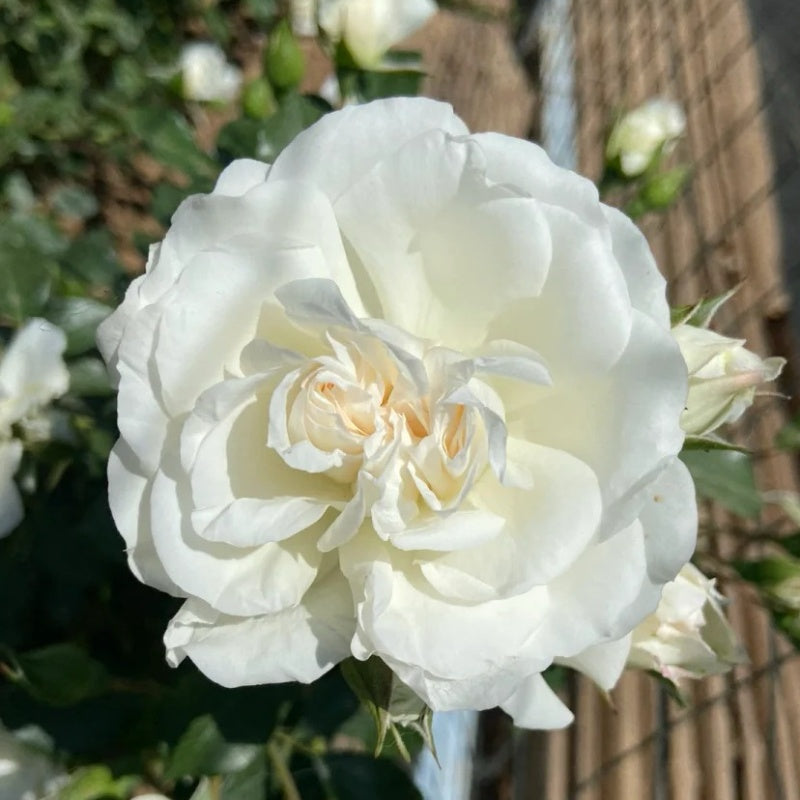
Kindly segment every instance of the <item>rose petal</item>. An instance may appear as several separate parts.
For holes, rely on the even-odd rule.
[[[549,730],[564,728],[573,721],[573,715],[551,688],[541,674],[533,674],[524,680],[513,694],[500,705],[512,718],[517,727]]]
[[[170,623],[164,638],[170,663],[175,667],[186,655],[213,681],[227,687],[293,681],[311,683],[349,655],[349,642],[354,626],[352,602],[347,583],[333,572],[326,579],[311,587],[298,605],[276,613],[256,616],[238,617],[222,614],[201,601],[194,599],[188,600]]]

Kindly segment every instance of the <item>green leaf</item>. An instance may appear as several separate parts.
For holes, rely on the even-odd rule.
[[[9,175],[4,184],[4,192],[6,200],[15,212],[30,213],[33,209],[36,203],[36,198],[29,181],[23,172],[18,171]]]
[[[87,219],[95,215],[98,210],[98,202],[94,195],[84,188],[76,185],[64,185],[55,191],[51,199],[51,204],[54,211],[60,215],[74,217],[80,219]]]
[[[213,161],[197,147],[191,127],[183,117],[173,112],[167,112],[162,108],[150,107],[139,107],[128,112],[127,119],[133,132],[142,142],[153,156],[164,164],[176,168],[191,177],[212,177],[217,169]]]
[[[397,96],[415,96],[419,93],[425,74],[418,69],[406,69],[364,70],[340,70],[338,74],[342,96],[346,98],[355,97],[361,102],[368,102],[373,100]]]
[[[0,222],[0,315],[18,324],[39,313],[49,298],[53,280],[58,272],[58,265],[53,258],[65,248],[65,239],[49,222],[33,216],[14,216]]]
[[[800,578],[800,560],[794,558],[776,557],[744,561],[736,561],[731,564],[743,579],[755,584],[762,589],[769,588],[786,580]]]
[[[329,106],[319,99],[289,92],[283,99],[278,111],[263,121],[245,118],[230,123],[222,129],[217,141],[217,148],[224,158],[250,157],[271,161],[301,132],[330,110]]]
[[[703,299],[693,305],[681,306],[671,309],[671,325],[688,324],[703,328],[708,327],[717,311],[732,297],[739,291],[741,283],[718,295]]]
[[[58,791],[58,800],[97,800],[111,798],[120,798],[124,796],[120,791],[109,768],[104,765],[94,765],[79,769],[71,775],[68,783]]]
[[[755,517],[760,513],[762,506],[762,499],[756,487],[751,459],[746,453],[722,450],[706,451],[695,450],[682,452],[680,458],[685,463],[693,477],[698,494],[718,502],[730,511],[743,517]]]
[[[230,743],[224,739],[214,719],[209,713],[194,720],[176,745],[166,766],[166,777],[177,780],[183,776],[215,775],[239,772],[250,766],[254,760],[263,755],[263,747],[257,745]]]
[[[704,436],[686,436],[683,447],[683,451],[702,450],[702,451],[719,450],[726,450],[747,453],[747,449],[729,442],[713,434],[708,434]]]
[[[108,286],[122,274],[122,267],[116,255],[112,238],[109,232],[105,229],[98,228],[87,232],[73,240],[64,255],[63,262],[64,267],[74,275],[92,285],[99,286]]]
[[[394,743],[405,760],[411,760],[397,726],[409,728],[417,732],[435,755],[435,749],[431,729],[432,713],[423,700],[397,678],[388,666],[376,655],[363,662],[352,657],[342,662],[340,668],[344,678],[373,717],[377,732],[375,755],[379,755],[384,746],[387,734],[391,733]]]
[[[52,645],[17,656],[11,678],[22,686],[35,698],[50,705],[63,706],[73,705],[86,698],[104,693],[108,689],[109,678],[104,666],[92,658],[83,650],[73,643],[64,643]]]
[[[800,416],[796,416],[782,427],[775,437],[775,445],[779,448],[783,450],[793,451],[800,450]]]
[[[71,394],[82,397],[95,396],[108,396],[113,394],[114,390],[110,382],[107,370],[101,359],[93,356],[86,356],[67,363],[70,379],[70,385],[69,390]]]
[[[70,356],[81,354],[94,347],[97,326],[111,313],[112,309],[108,306],[100,302],[87,297],[70,297],[66,298],[56,298],[51,301],[46,312],[47,318],[62,329],[67,334],[67,347],[65,355]]]

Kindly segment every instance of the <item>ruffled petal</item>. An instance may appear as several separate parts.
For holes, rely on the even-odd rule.
[[[317,185],[333,202],[378,162],[410,140],[426,131],[441,130],[453,136],[466,135],[469,131],[448,104],[420,98],[394,98],[373,103],[348,107],[325,116],[314,125],[301,133],[281,152],[270,171],[268,181],[281,179],[306,180]],[[342,158],[342,142],[347,142],[347,158]]]
[[[531,729],[548,730],[564,728],[573,721],[573,715],[547,683],[541,674],[533,674],[524,680],[512,695],[501,704],[501,708],[512,717],[516,726]]]
[[[197,599],[188,600],[170,623],[164,638],[168,660],[174,667],[187,655],[207,677],[225,687],[294,681],[311,683],[349,655],[349,643],[355,624],[351,597],[347,583],[335,572],[309,589],[298,605],[276,613],[244,617],[237,617],[221,613]]]

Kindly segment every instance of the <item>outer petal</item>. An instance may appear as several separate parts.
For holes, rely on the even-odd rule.
[[[277,612],[298,604],[317,576],[323,558],[316,547],[316,540],[325,528],[327,523],[321,521],[307,531],[292,538],[290,542],[268,542],[257,547],[242,548],[203,539],[191,528],[191,500],[186,486],[158,472],[153,481],[150,497],[150,521],[153,543],[166,573],[186,594],[200,598],[223,613],[243,616]]]
[[[695,549],[697,529],[697,505],[693,480],[684,464],[676,457],[656,480],[649,486],[639,519],[644,529],[649,579],[656,583],[665,583],[672,580],[689,560]]]
[[[550,370],[554,383],[566,380],[573,375],[602,374],[620,358],[631,336],[632,312],[628,291],[612,250],[606,228],[597,228],[572,211],[540,203],[539,207],[545,219],[552,244],[552,259],[544,287],[536,297],[529,299],[521,298],[503,309],[490,327],[489,337],[513,340],[532,348],[543,357]],[[560,422],[559,428],[569,427]]]
[[[335,200],[379,161],[413,138],[427,131],[440,130],[455,136],[468,134],[468,130],[449,105],[421,98],[394,98],[358,106],[351,106],[325,116],[313,126],[302,132],[277,158],[268,177],[269,181],[284,178],[310,181],[318,186],[331,200]],[[342,143],[347,143],[347,157],[342,157]]]
[[[309,590],[299,605],[273,614],[248,617],[236,617],[220,613],[201,601],[194,599],[188,600],[170,623],[164,638],[169,661],[174,667],[187,655],[212,680],[227,687],[291,681],[312,682],[349,655],[349,642],[355,623],[350,593],[346,582],[334,572]]]
[[[141,473],[138,460],[123,440],[118,440],[110,455],[108,466],[109,494],[109,505],[117,528],[125,541],[129,567],[138,580],[172,595],[180,596],[184,594],[166,573],[155,549],[150,521],[150,498],[151,480]]]
[[[549,593],[546,587],[537,587],[524,594],[509,599],[470,605],[455,604],[435,596],[411,567],[411,556],[394,554],[367,530],[340,549],[340,563],[353,588],[358,618],[358,627],[352,650],[358,658],[367,658],[372,652],[379,654],[402,679],[438,710],[457,708],[486,708],[501,703],[524,677],[545,667],[549,662],[545,654],[527,649],[526,645],[550,611]],[[393,569],[387,558],[391,553],[395,562],[404,561],[405,569]]]
[[[551,598],[550,612],[545,623],[527,645],[532,648],[542,649],[553,657],[571,657],[596,644],[624,636],[657,606],[661,587],[653,585],[647,578],[647,564],[643,528],[637,522],[603,542],[587,549],[569,571],[548,585]]]
[[[22,501],[13,478],[19,465],[22,453],[22,445],[17,439],[5,442],[0,442],[0,538],[5,537],[17,526],[24,516],[24,511]]]
[[[550,730],[564,728],[573,721],[573,715],[549,686],[541,674],[533,674],[524,680],[519,687],[501,706],[513,718],[515,725],[525,728]]]
[[[637,226],[626,216],[616,209],[603,205],[602,209],[611,231],[613,252],[624,274],[633,307],[646,314],[664,329],[670,329],[670,314],[666,296],[666,281],[659,271],[646,239]]]
[[[584,222],[592,225],[602,232],[607,241],[609,240],[601,208],[597,187],[589,180],[555,165],[541,147],[531,142],[497,133],[480,133],[471,137],[486,155],[487,166],[486,174],[491,181],[512,186],[518,191],[548,204],[563,208],[577,214]]]
[[[680,352],[671,335],[642,313],[634,310],[633,327],[629,344],[620,358],[607,374],[600,376],[585,372],[561,379],[555,374],[552,388],[539,388],[529,392],[531,403],[509,413],[509,432],[575,455],[591,467],[597,476],[604,498],[604,535],[608,535],[630,524],[637,516],[645,496],[642,491],[672,460],[681,448],[684,436],[679,420],[686,398],[686,367]]]
[[[631,647],[631,633],[619,640],[603,643],[590,647],[574,656],[562,659],[557,659],[557,663],[570,667],[581,672],[591,678],[599,686],[608,692],[617,682],[625,666]]]
[[[263,162],[245,158],[236,160],[230,164],[220,173],[213,190],[214,194],[237,197],[243,195],[265,181],[269,170],[269,165]]]
[[[551,242],[546,221],[535,201],[489,184],[483,176],[484,156],[470,139],[454,139],[440,130],[420,135],[377,164],[338,199],[335,208],[344,235],[353,246],[377,292],[383,318],[413,333],[465,349],[483,343],[485,324],[514,298],[539,294],[551,262]],[[384,221],[380,224],[364,224],[365,219]]]

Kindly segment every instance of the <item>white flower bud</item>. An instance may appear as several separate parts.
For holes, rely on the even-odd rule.
[[[782,370],[786,360],[778,357],[761,358],[744,347],[744,340],[728,338],[707,329],[681,323],[673,328],[673,334],[679,345],[689,371],[689,390],[686,407],[681,418],[682,429],[689,435],[704,436],[726,423],[736,421],[752,403],[758,387],[763,383],[775,380]]]
[[[224,52],[216,44],[208,42],[195,42],[185,45],[181,53],[180,62],[183,95],[186,99],[204,102],[229,102],[235,98],[239,91],[242,80],[241,70],[227,62]]]
[[[686,564],[675,579],[664,586],[661,600],[654,614],[646,619],[634,630],[631,651],[628,658],[628,667],[654,671],[674,683],[683,678],[697,678],[726,672],[735,665],[746,661],[745,653],[723,612],[724,597],[716,589],[714,579],[708,579],[693,564]]]
[[[373,68],[379,64],[384,54],[395,44],[408,36],[424,24],[437,8],[433,0],[320,0],[318,16],[319,25],[333,42],[343,41],[355,61],[364,68]]]
[[[22,443],[12,437],[12,426],[18,424],[25,428],[31,424],[40,435],[44,433],[42,426],[36,427],[35,420],[43,418],[43,409],[50,402],[67,391],[69,384],[69,374],[62,358],[66,345],[66,338],[63,331],[45,320],[34,318],[20,329],[0,360],[0,539],[19,523],[23,515],[22,503],[13,479],[22,455]]]
[[[621,117],[614,127],[609,137],[605,156],[610,163],[619,160],[619,168],[625,176],[634,177],[641,175],[655,158],[660,149],[668,151],[685,131],[686,119],[682,108],[676,103],[663,98],[653,98]]]

